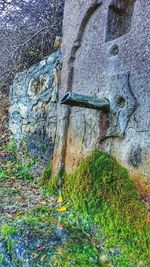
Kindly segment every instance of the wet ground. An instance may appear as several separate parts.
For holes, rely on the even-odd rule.
[[[42,194],[40,187],[32,182],[19,181],[14,179],[12,181],[11,179],[6,181],[1,182],[0,191],[0,200],[1,198],[0,209],[1,213],[0,218],[1,231],[0,240],[0,254],[1,266],[47,266],[46,264],[51,256],[55,247],[55,250],[57,246],[61,245],[62,240],[59,239],[55,233],[55,229],[57,225],[57,220],[51,221],[50,211],[52,208],[54,200],[47,199],[45,200]]]
[[[44,193],[40,176],[27,180],[28,175],[18,176],[18,171],[15,161],[4,160],[6,161],[1,162],[1,170],[2,168],[0,183],[0,262],[0,267],[57,267],[62,266],[66,267],[71,266],[80,266],[84,267],[91,266],[99,266],[97,262],[97,253],[85,238],[82,232],[76,232],[75,234],[68,230],[63,224],[58,225],[58,220],[60,220],[60,214],[58,211],[57,197],[49,197]],[[35,173],[35,167],[34,165],[31,173]],[[84,256],[83,263],[79,258]],[[69,216],[62,212],[61,216]],[[82,254],[85,249],[85,256]]]
[[[60,213],[58,211],[58,200],[56,196],[49,197],[43,189],[42,178],[42,174],[48,162],[36,160],[16,151],[13,142],[8,148],[7,144],[9,141],[9,133],[5,127],[7,119],[6,112],[0,121],[1,125],[0,130],[2,135],[0,137],[0,267],[88,267],[104,266],[107,267],[117,266],[111,264],[112,258],[116,258],[120,256],[120,251],[118,247],[109,250],[107,254],[103,252],[103,241],[106,237],[100,235],[102,240],[98,239],[98,243],[95,244],[97,232],[99,232],[99,229],[93,228],[87,233],[81,230],[73,229],[64,224],[63,219],[58,226],[60,220]],[[70,215],[68,211],[61,214],[61,217],[66,217],[68,221]],[[148,200],[143,197],[143,203],[147,204]],[[145,266],[140,260],[138,267]],[[102,252],[98,255],[99,248]],[[78,213],[73,220],[77,219]],[[117,267],[124,267],[118,264]],[[93,242],[93,236],[95,236],[95,240]]]
[[[60,216],[57,210],[57,197],[49,197],[44,194],[43,187],[41,181],[44,170],[49,162],[41,159],[39,160],[35,159],[28,154],[25,147],[22,149],[21,153],[16,150],[16,144],[10,141],[10,135],[7,128],[8,120],[8,108],[9,104],[8,97],[4,95],[0,95],[0,103],[4,104],[0,112],[0,267],[57,267],[80,266],[84,267],[93,266],[97,266],[97,254],[84,238],[81,232],[73,234],[67,230],[64,230],[64,225],[58,225],[59,216]],[[83,258],[80,263],[80,257]]]

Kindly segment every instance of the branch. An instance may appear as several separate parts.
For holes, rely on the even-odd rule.
[[[40,33],[46,29],[48,29],[48,26],[45,26],[45,27],[36,32],[34,35],[23,43],[19,45],[18,46],[15,51],[16,51],[27,44],[31,41]]]

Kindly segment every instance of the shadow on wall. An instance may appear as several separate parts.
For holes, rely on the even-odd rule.
[[[111,4],[109,6],[107,22],[106,36],[105,41],[107,42],[113,40],[114,40],[119,37],[122,36],[127,33],[131,30],[133,13],[134,11],[134,7],[136,0],[112,0]]]

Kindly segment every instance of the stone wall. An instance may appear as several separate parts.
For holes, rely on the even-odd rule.
[[[150,88],[149,68],[150,58],[149,53],[150,31],[149,32],[150,24],[149,16],[150,10],[150,0],[102,0],[81,0],[73,1],[65,0],[65,7],[62,51],[63,57],[63,64],[60,95],[62,96],[69,91],[99,98],[107,98],[110,103],[110,112],[106,113],[82,108],[61,106],[58,111],[58,125],[54,156],[54,174],[64,163],[67,171],[72,171],[82,157],[95,148],[101,149],[111,154],[120,162],[127,167],[131,175],[142,190],[149,191],[150,179]]]
[[[11,105],[9,111],[9,126],[10,130],[16,139],[19,144],[23,140],[27,141],[28,148],[30,152],[34,153],[38,153],[40,156],[44,155],[48,158],[52,156],[56,133],[57,121],[58,93],[60,82],[61,58],[61,54],[60,50],[58,50],[52,54],[48,57],[43,59],[39,64],[33,66],[29,69],[17,74],[11,87],[10,92],[10,99]]]

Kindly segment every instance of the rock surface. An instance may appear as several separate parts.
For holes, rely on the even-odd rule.
[[[58,50],[52,54],[48,57],[43,59],[40,63],[33,66],[29,69],[21,73],[17,74],[14,81],[10,91],[10,99],[11,105],[9,111],[9,127],[13,135],[17,139],[18,143],[24,139],[26,139],[29,150],[33,153],[37,153],[40,155],[44,155],[49,158],[52,154],[55,140],[57,119],[57,114],[58,92],[60,84],[61,57],[61,51]]]
[[[58,125],[55,145],[53,170],[55,174],[63,163],[68,171],[72,171],[82,157],[95,148],[102,149],[114,156],[120,162],[127,167],[140,190],[146,193],[150,192],[150,92],[149,65],[150,61],[149,52],[150,31],[149,33],[150,22],[149,18],[150,4],[149,0],[142,1],[136,0],[124,1],[126,0],[114,1],[83,0],[81,1],[66,1],[65,5],[64,24],[64,32],[62,48],[63,60],[63,64],[61,84],[61,98],[68,91],[98,98],[107,98],[110,103],[110,113],[103,113],[98,111],[74,107],[59,107]]]
[[[61,81],[60,100],[68,91],[98,98],[107,98],[110,103],[110,112],[106,113],[95,110],[57,105],[58,90],[60,83],[61,55],[59,50],[37,65],[22,73],[17,75],[11,89],[11,97],[10,120],[9,124],[11,131],[19,141],[27,137],[29,150],[41,154],[45,148],[46,156],[51,155],[55,146],[53,157],[53,173],[56,174],[63,164],[68,172],[72,171],[81,159],[95,148],[101,149],[112,155],[123,165],[127,167],[138,188],[144,196],[148,197],[150,190],[150,107],[150,92],[149,65],[150,61],[149,52],[149,45],[150,37],[149,28],[150,24],[149,19],[150,4],[149,0],[122,0],[118,1],[108,0],[84,0],[80,1],[66,1],[64,18],[62,51],[63,63]]]

